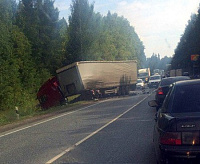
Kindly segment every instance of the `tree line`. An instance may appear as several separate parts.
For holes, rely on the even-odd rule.
[[[137,60],[139,66],[145,65],[145,60],[144,47],[135,30],[125,18],[109,12],[105,17],[94,11],[94,4],[89,4],[88,0],[72,0],[71,7],[71,14],[67,22],[64,18],[59,19],[59,10],[54,5],[54,0],[21,0],[17,3],[16,0],[0,0],[0,86],[0,111],[7,110],[13,110],[15,106],[19,106],[25,114],[33,110],[37,103],[36,94],[40,86],[49,78],[55,75],[55,70],[63,66],[77,61],[92,60]]]
[[[189,20],[184,32],[180,39],[180,40],[175,50],[175,53],[172,59],[171,65],[172,69],[183,69],[184,72],[189,72],[190,76],[197,75],[199,75],[200,73],[200,58],[198,58],[197,56],[196,61],[191,60],[191,55],[200,55],[200,31],[200,7],[197,14],[192,14],[190,20]]]
[[[146,67],[149,68],[150,68],[150,71],[152,74],[154,70],[156,69],[165,70],[163,71],[168,71],[168,66],[171,62],[172,58],[170,57],[165,56],[162,58],[161,59],[160,54],[157,54],[153,53],[152,56],[146,59]]]

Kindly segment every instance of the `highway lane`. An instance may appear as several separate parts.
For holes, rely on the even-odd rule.
[[[151,96],[128,112],[111,124],[84,142],[65,154],[53,163],[132,163],[139,164],[137,163],[148,164],[152,164],[156,163],[152,140],[152,136],[154,121],[155,109],[151,109],[147,106],[147,102],[155,97]]]
[[[152,144],[152,140],[153,120],[155,112],[155,109],[150,109],[147,104],[148,100],[153,99],[153,95],[147,98],[148,94],[140,94],[138,95],[111,99],[97,102],[96,104],[83,108],[78,109],[75,111],[63,114],[57,117],[35,125],[31,125],[27,128],[23,129],[15,129],[10,133],[0,134],[0,163],[44,163],[51,161],[57,163],[83,163],[81,162],[90,163],[105,163],[109,162],[116,163],[155,163],[155,159]],[[66,150],[71,150],[68,152],[63,154],[58,158],[54,158]],[[142,102],[138,104],[141,100]]]

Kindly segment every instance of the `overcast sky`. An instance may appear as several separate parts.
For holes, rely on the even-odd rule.
[[[94,11],[99,12],[103,15],[106,15],[109,10],[113,13],[117,13],[119,16],[123,16],[128,19],[130,23],[135,29],[136,32],[139,36],[143,43],[145,47],[145,53],[148,58],[154,53],[158,54],[159,53],[161,57],[168,56],[172,56],[177,45],[180,39],[180,37],[183,33],[185,28],[192,13],[197,13],[198,8],[200,1],[198,0],[89,0],[90,4],[94,2]],[[70,14],[70,8],[71,0],[55,0],[55,6],[59,9],[61,18],[65,17],[67,21]]]

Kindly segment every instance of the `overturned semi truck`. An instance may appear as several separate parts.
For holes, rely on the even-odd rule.
[[[62,91],[62,95],[66,98],[73,95],[81,94],[82,99],[89,99],[95,96],[100,97],[98,96],[103,96],[107,94],[111,94],[123,95],[128,94],[130,90],[134,90],[136,85],[137,77],[137,63],[134,59],[129,61],[84,61],[76,62],[56,70],[57,78],[59,82],[59,92]]]

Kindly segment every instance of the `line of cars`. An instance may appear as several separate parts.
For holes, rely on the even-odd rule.
[[[162,78],[161,79],[161,75],[157,74],[154,75],[149,77],[149,79],[147,85],[149,88],[157,88],[160,83]],[[141,79],[137,79],[136,89],[143,89],[145,86],[145,82]]]
[[[150,76],[148,83],[148,87],[151,88],[157,88],[160,83],[162,78],[161,75],[157,74],[156,74],[152,76]]]
[[[187,76],[179,76],[177,77],[171,77],[162,79],[156,91],[155,100],[149,101],[148,104],[152,107],[156,107],[157,111],[155,117],[155,123],[153,135],[153,139],[156,155],[157,163],[188,163],[186,162],[195,163],[200,163],[200,80],[192,80]]]

